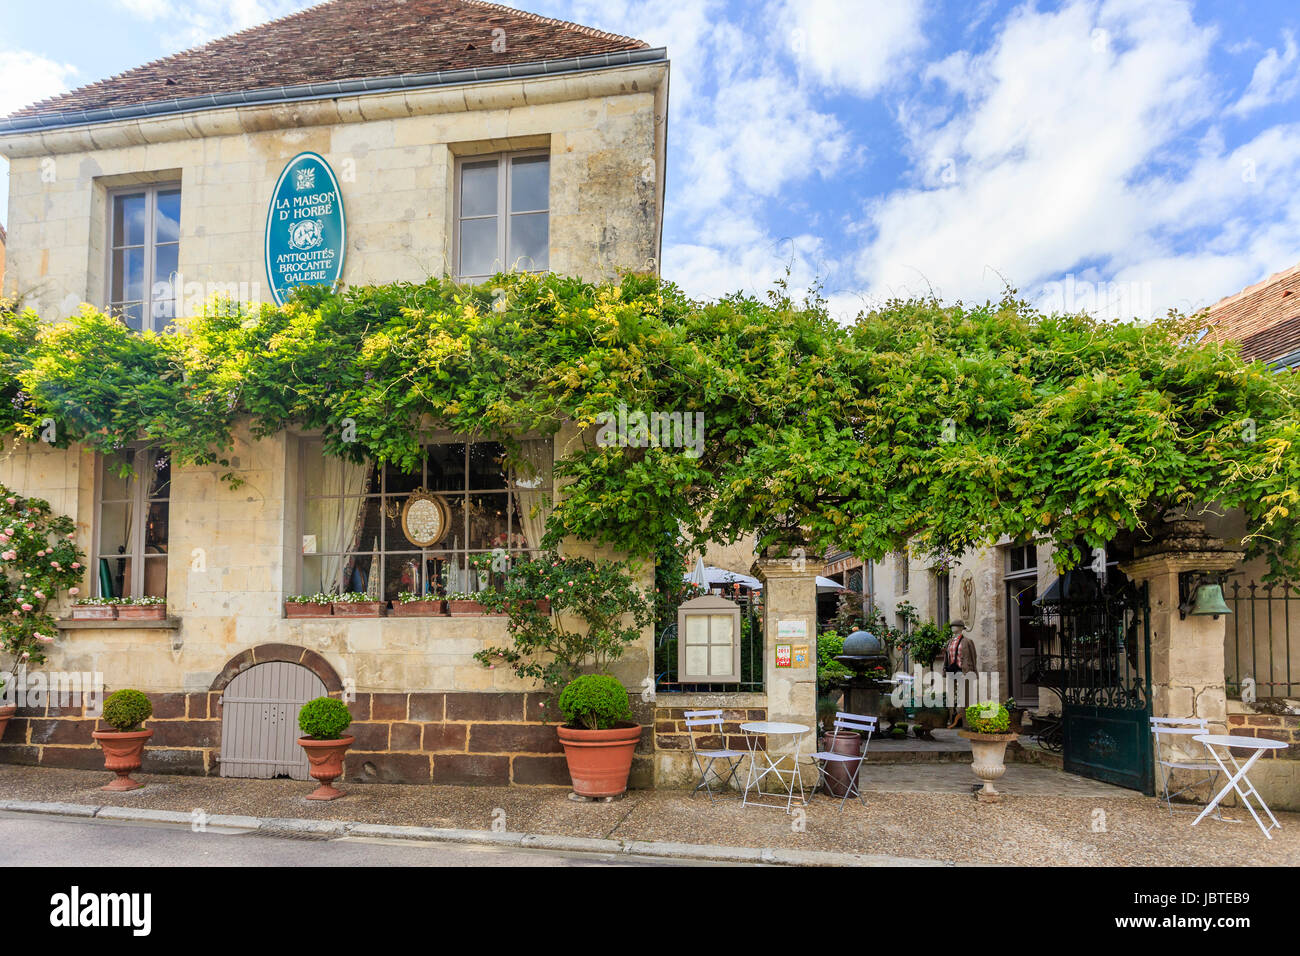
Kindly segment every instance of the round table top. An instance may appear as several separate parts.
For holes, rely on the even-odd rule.
[[[786,722],[754,721],[740,724],[742,731],[753,734],[776,735],[796,735],[808,732],[810,728],[802,724]]]
[[[1193,739],[1208,745],[1261,750],[1282,749],[1289,747],[1288,743],[1268,738],[1245,737],[1232,735],[1197,734]]]

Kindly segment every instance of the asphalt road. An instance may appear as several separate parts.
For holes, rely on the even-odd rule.
[[[555,867],[704,865],[694,861],[678,861],[619,855],[573,853],[487,846],[407,842],[346,837],[329,839],[270,836],[252,831],[219,830],[211,827],[200,833],[183,826],[0,812],[0,866],[14,867],[29,866],[213,866],[217,867],[302,866]]]

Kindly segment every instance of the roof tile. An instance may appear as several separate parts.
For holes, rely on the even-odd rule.
[[[305,10],[156,61],[16,111],[12,117],[102,108],[324,81],[383,77],[478,67],[500,66],[647,48],[643,41],[478,0],[329,0]],[[493,39],[504,40],[504,49],[493,50]]]

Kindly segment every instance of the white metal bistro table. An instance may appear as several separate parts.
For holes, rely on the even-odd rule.
[[[1199,734],[1192,738],[1203,744],[1228,778],[1228,782],[1212,799],[1193,822],[1193,826],[1199,823],[1227,794],[1232,788],[1236,791],[1266,837],[1272,839],[1270,830],[1281,826],[1246,776],[1247,771],[1266,751],[1284,749],[1289,746],[1286,742],[1266,738],[1244,737],[1229,735]],[[1230,748],[1248,749],[1254,751],[1243,765],[1239,764]],[[1253,795],[1271,822],[1271,826],[1266,828],[1250,800]],[[1231,773],[1224,762],[1224,755],[1236,771]],[[1243,790],[1238,781],[1244,781],[1247,789]],[[1222,748],[1222,757],[1216,748]]]
[[[803,786],[799,764],[801,737],[811,729],[805,725],[788,722],[754,721],[740,724],[741,730],[745,733],[746,745],[750,755],[749,768],[742,799],[742,806],[762,806],[783,808],[788,813],[793,803],[793,796],[797,784],[801,802],[806,805],[807,801]],[[783,769],[778,761],[774,761],[770,752],[766,747],[760,751],[757,746],[759,737],[790,736],[796,738],[793,754],[782,754],[793,758],[792,769]],[[766,777],[774,774],[787,798],[785,803],[764,801],[760,782]],[[758,757],[761,752],[765,766],[759,768]]]

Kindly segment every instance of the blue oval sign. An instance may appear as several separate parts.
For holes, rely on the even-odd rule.
[[[273,192],[265,232],[265,257],[266,273],[275,302],[282,305],[292,287],[300,285],[334,285],[341,277],[345,255],[346,224],[340,188],[331,168],[321,156],[312,152],[303,152],[286,164]]]

